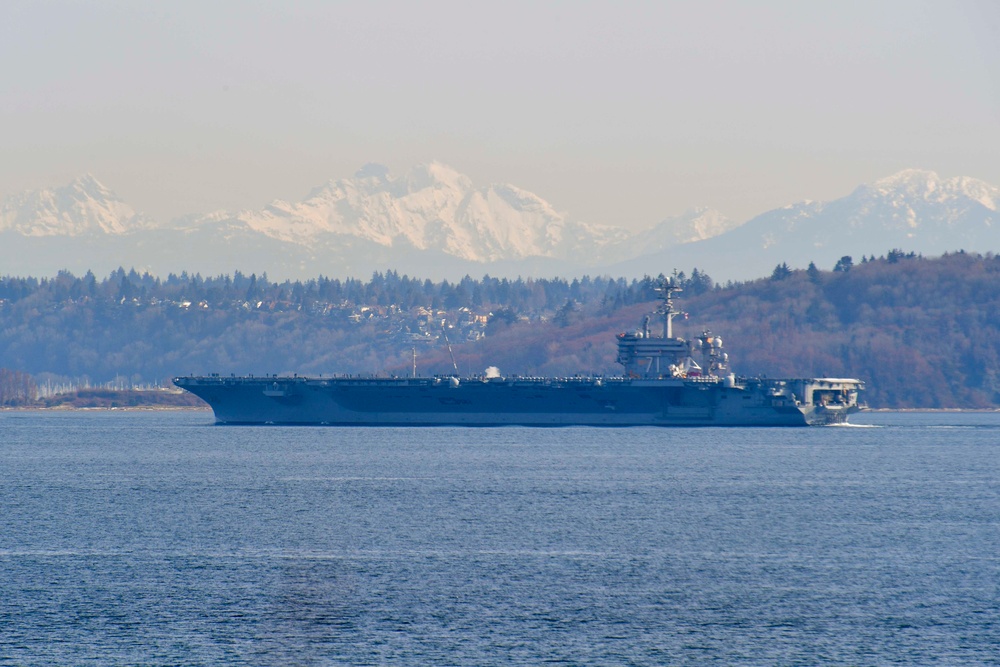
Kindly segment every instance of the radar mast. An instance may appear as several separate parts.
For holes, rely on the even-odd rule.
[[[661,277],[654,289],[661,301],[656,310],[657,314],[662,316],[664,324],[663,329],[663,338],[672,338],[672,320],[675,316],[685,314],[674,309],[673,302],[673,294],[684,291],[677,283],[674,277]]]

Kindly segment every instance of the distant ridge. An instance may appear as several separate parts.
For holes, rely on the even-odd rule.
[[[77,236],[85,234],[126,234],[152,227],[152,221],[141,215],[89,173],[76,179],[66,186],[49,190],[31,191],[5,198],[0,204],[0,231],[11,231],[24,236]]]
[[[61,269],[106,274],[120,266],[162,275],[183,271],[216,274],[238,270],[291,278],[365,276],[388,269],[436,279],[486,274],[543,276],[601,273],[631,277],[697,267],[716,280],[748,279],[768,274],[778,262],[803,269],[811,260],[829,269],[843,255],[858,256],[894,248],[931,255],[961,249],[990,253],[1000,247],[1000,189],[970,177],[942,178],[932,171],[908,169],[859,187],[847,196],[828,202],[805,201],[766,212],[741,225],[708,208],[695,209],[639,232],[588,223],[558,211],[539,196],[510,184],[479,185],[449,166],[434,162],[418,165],[397,178],[379,164],[366,164],[351,178],[331,180],[312,190],[301,202],[274,201],[262,209],[189,215],[167,223],[146,217],[89,174],[65,186],[13,195],[0,202],[0,271],[14,275],[53,275]]]
[[[763,213],[729,232],[704,240],[648,254],[611,267],[612,274],[629,269],[650,272],[665,266],[697,266],[707,271],[716,279],[749,279],[769,274],[778,263],[786,263],[792,268],[805,268],[811,262],[829,270],[843,255],[858,260],[863,255],[883,254],[893,248],[934,256],[957,250],[992,252],[1000,249],[1000,189],[977,179],[966,177],[942,178],[932,171],[908,169],[857,188],[848,196],[828,202],[801,202]]]

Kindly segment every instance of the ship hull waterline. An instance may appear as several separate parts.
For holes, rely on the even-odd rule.
[[[217,376],[174,378],[175,384],[203,398],[213,409],[217,424],[232,425],[431,426],[520,426],[543,427],[574,426],[624,427],[631,426],[804,426],[844,423],[859,407],[846,403],[816,404],[802,402],[792,395],[774,395],[776,383],[794,382],[808,388],[826,380],[758,381],[733,386],[717,379],[689,380],[570,379],[562,380],[415,378],[329,379],[313,378],[221,378]]]

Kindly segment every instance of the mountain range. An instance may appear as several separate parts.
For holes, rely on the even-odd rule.
[[[959,250],[984,253],[1000,250],[1000,189],[979,180],[967,177],[942,178],[932,171],[909,169],[858,187],[847,196],[828,202],[805,201],[766,212],[727,232],[708,239],[651,253],[611,268],[612,274],[627,267],[634,271],[651,272],[662,266],[700,266],[716,279],[743,279],[768,275],[777,264],[786,263],[792,268],[805,268],[811,260],[821,268],[831,269],[842,256],[851,256],[856,262],[862,255],[881,256],[892,249],[932,256]]]
[[[62,270],[106,274],[120,266],[163,276],[184,271],[213,275],[235,271],[267,273],[271,279],[362,276],[389,269],[421,277],[454,279],[466,275],[572,275],[602,273],[632,277],[697,267],[717,280],[743,280],[769,274],[777,263],[803,269],[811,260],[828,269],[843,255],[882,254],[894,248],[933,256],[955,250],[991,252],[1000,244],[1000,189],[969,177],[942,178],[933,172],[910,169],[859,187],[845,197],[828,202],[805,201],[769,211],[740,224],[709,208],[695,209],[638,232],[592,224],[558,211],[537,195],[509,184],[475,185],[470,178],[445,165],[433,162],[416,166],[398,178],[381,165],[366,164],[352,178],[328,181],[297,202],[276,200],[259,210],[197,214],[162,223],[143,215],[91,175],[82,176],[66,186],[11,195],[0,202],[0,274],[47,276]]]

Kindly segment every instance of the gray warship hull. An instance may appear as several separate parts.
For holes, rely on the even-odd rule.
[[[645,379],[623,378],[380,378],[224,377],[212,376],[174,378],[174,384],[199,396],[212,407],[218,424],[437,426],[442,425],[483,426],[521,425],[526,426],[804,426],[842,423],[858,409],[857,397],[860,381],[832,379],[692,378]]]

